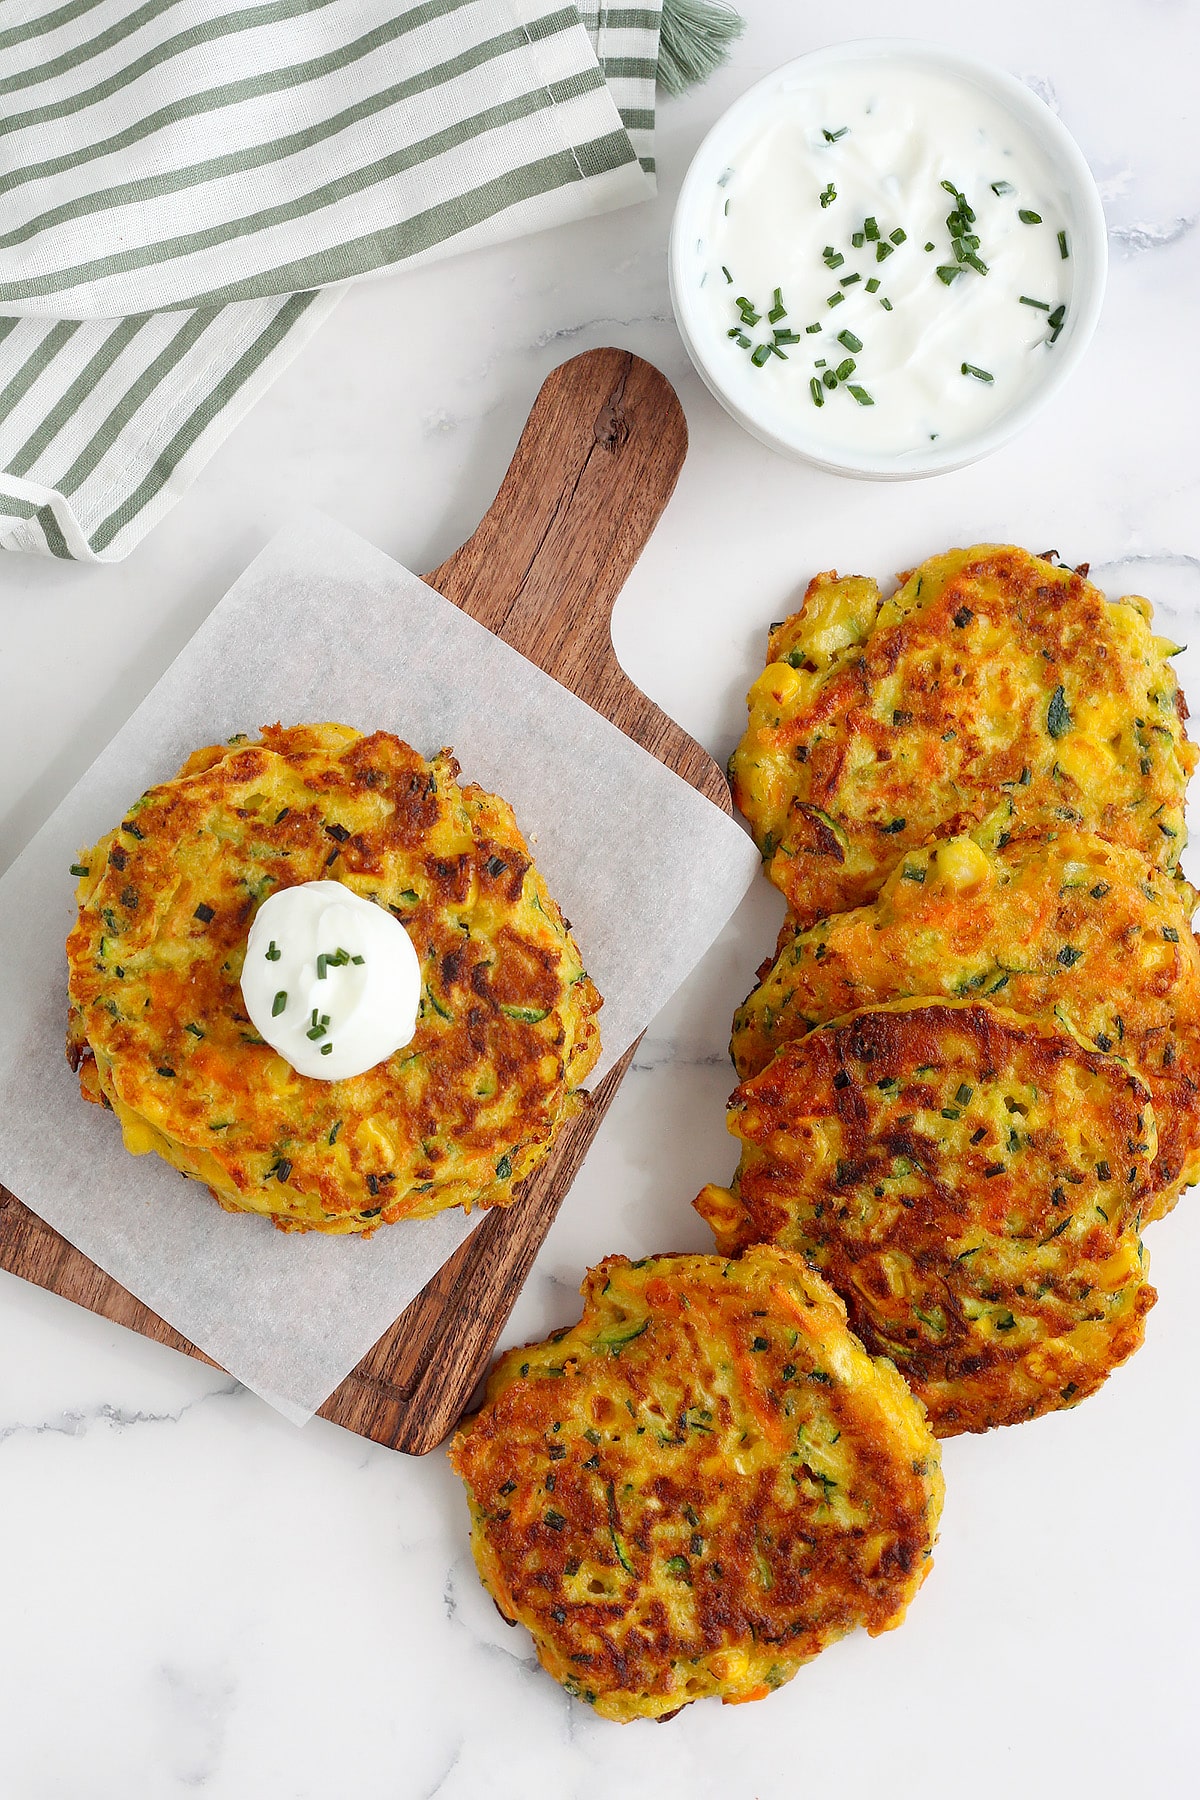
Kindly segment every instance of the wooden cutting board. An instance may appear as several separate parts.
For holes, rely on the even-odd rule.
[[[438,591],[593,707],[726,812],[732,809],[725,776],[706,752],[628,680],[615,657],[610,618],[617,597],[673,490],[688,447],[686,424],[676,394],[660,371],[626,351],[606,349],[583,353],[556,369],[542,386],[499,492],[474,535],[426,579]],[[547,1232],[634,1054],[632,1046],[598,1087],[588,1108],[560,1134],[553,1154],[525,1184],[514,1206],[490,1214],[320,1408],[321,1415],[366,1437],[409,1453],[424,1454],[443,1440],[466,1406]],[[199,1360],[210,1360],[0,1186],[0,1267]]]

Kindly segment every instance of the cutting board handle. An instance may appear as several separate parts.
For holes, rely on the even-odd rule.
[[[605,716],[727,811],[728,787],[710,757],[630,681],[617,660],[611,637],[612,612],[620,591],[675,487],[687,450],[687,423],[671,384],[654,366],[624,350],[605,348],[582,353],[556,368],[543,383],[497,495],[474,533],[459,550],[425,578],[432,586]]]

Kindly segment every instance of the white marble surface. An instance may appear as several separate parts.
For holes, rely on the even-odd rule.
[[[975,1798],[1194,1794],[1200,1460],[1188,1387],[1200,1216],[1194,1196],[1150,1240],[1159,1300],[1143,1352],[1083,1409],[996,1437],[946,1446],[948,1496],[937,1566],[902,1633],[842,1644],[765,1704],[736,1710],[700,1704],[666,1727],[611,1727],[560,1694],[484,1599],[469,1563],[462,1497],[440,1454],[415,1464],[318,1422],[297,1433],[224,1378],[0,1276],[0,1788],[5,1800],[155,1800],[198,1792],[224,1800],[529,1800],[787,1800],[798,1794],[925,1796],[968,1786]],[[493,492],[539,379],[571,351],[613,341],[653,358],[679,384],[693,447],[677,496],[621,601],[615,636],[629,673],[722,757],[732,745],[763,632],[814,570],[836,564],[885,574],[950,543],[999,536],[1090,561],[1100,581],[1200,611],[1194,408],[1200,365],[1194,87],[1200,19],[1186,0],[990,7],[860,0],[855,35],[908,31],[986,54],[1052,95],[1100,177],[1114,236],[1109,302],[1085,367],[1035,430],[981,466],[920,484],[870,487],[785,465],[738,433],[689,370],[668,313],[663,252],[672,199],[691,151],[714,114],[770,66],[838,34],[837,15],[790,0],[743,0],[751,25],[732,62],[705,90],[664,108],[658,146],[663,190],[656,204],[359,290],[237,432],[176,510],[123,566],[96,570],[13,559],[0,564],[0,864],[15,854],[268,535],[297,504],[319,504],[416,568],[435,565],[470,529]],[[758,892],[653,1029],[536,1268],[509,1335],[531,1336],[572,1317],[580,1269],[605,1251],[705,1246],[689,1197],[734,1162],[722,1123],[727,1023],[776,922],[773,897]]]

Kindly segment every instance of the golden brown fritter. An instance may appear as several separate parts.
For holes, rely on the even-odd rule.
[[[735,1016],[732,1051],[739,1077],[759,1072],[780,1046],[847,1012],[911,996],[989,998],[1048,1024],[1056,1021],[1087,1046],[1123,1055],[1145,1079],[1152,1093],[1159,1142],[1149,1217],[1163,1216],[1183,1188],[1200,1177],[1200,948],[1189,926],[1196,895],[1185,883],[1148,868],[1137,853],[1087,833],[1066,830],[1051,840],[1017,838],[990,851],[965,836],[909,852],[871,905],[833,916],[782,941],[775,963]]]
[[[1145,1314],[1154,1303],[1139,1235],[1141,1212],[1151,1196],[1155,1138],[1149,1090],[1118,1057],[1084,1049],[1065,1032],[984,1002],[905,1001],[852,1014],[787,1045],[733,1096],[727,1124],[743,1148],[732,1190],[708,1186],[695,1202],[726,1255],[765,1241],[807,1257],[846,1301],[850,1324],[871,1353],[892,1357],[941,1437],[1027,1420],[1087,1398],[1142,1342]]]
[[[889,1363],[871,1359],[848,1329],[842,1301],[799,1258],[762,1246],[734,1263],[712,1256],[609,1257],[585,1278],[583,1318],[543,1344],[506,1353],[492,1371],[483,1406],[452,1441],[451,1460],[468,1487],[474,1553],[482,1579],[505,1616],[530,1628],[543,1667],[606,1718],[666,1717],[693,1699],[715,1694],[732,1703],[764,1697],[832,1641],[863,1624],[873,1635],[898,1624],[928,1569],[943,1497],[938,1452],[921,1410]]]
[[[281,1228],[353,1233],[453,1206],[508,1204],[515,1186],[543,1159],[598,1055],[597,993],[505,801],[457,782],[458,766],[447,750],[430,763],[394,736],[326,724],[265,729],[260,740],[198,750],[176,778],[149,791],[82,861],[78,921],[68,940],[70,1007],[68,1050],[85,1096],[115,1110],[131,1152],[153,1151],[207,1184],[224,1208],[269,1214]],[[259,903],[278,888],[332,878],[392,911],[410,933],[422,967],[422,1001],[411,1043],[362,1075],[329,1083],[300,1075],[256,1034],[244,1011],[239,982],[247,934]]]
[[[1112,602],[1077,574],[1013,546],[984,545],[932,557],[885,602],[871,579],[821,574],[811,583],[801,611],[772,630],[766,670],[751,689],[749,727],[729,766],[737,804],[750,822],[770,874],[800,924],[871,901],[904,854],[934,835],[966,830],[1005,800],[1014,801],[1019,828],[1032,831],[1072,824],[1134,848],[1159,869],[1174,868],[1184,844],[1183,794],[1198,753],[1185,736],[1186,709],[1168,659],[1177,647],[1151,634],[1149,603],[1137,597]]]

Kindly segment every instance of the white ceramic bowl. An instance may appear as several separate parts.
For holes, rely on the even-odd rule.
[[[685,177],[673,219],[669,251],[670,289],[678,329],[697,371],[725,410],[752,435],[783,455],[813,463],[829,471],[871,479],[908,479],[953,470],[985,457],[1026,427],[1042,406],[1057,393],[1082,358],[1099,318],[1107,276],[1107,229],[1096,184],[1081,151],[1054,113],[1029,89],[1012,76],[976,58],[945,47],[908,39],[865,39],[824,47],[782,66],[746,92],[718,120],[699,147]],[[1073,264],[1071,297],[1066,322],[1043,379],[1001,415],[969,437],[958,437],[944,446],[899,456],[846,450],[823,443],[801,415],[782,429],[777,412],[770,424],[730,390],[702,304],[694,269],[703,262],[713,186],[752,134],[757,121],[783,88],[848,67],[904,60],[982,91],[1009,112],[1053,160],[1063,185]]]

